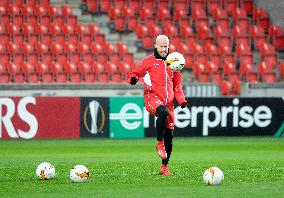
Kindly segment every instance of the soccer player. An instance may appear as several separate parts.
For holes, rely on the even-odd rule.
[[[174,125],[174,97],[182,108],[185,108],[188,104],[185,98],[182,88],[182,77],[180,71],[174,71],[169,68],[166,63],[166,59],[169,52],[169,38],[165,35],[157,35],[154,46],[155,48],[153,54],[143,59],[137,66],[137,67],[128,74],[128,83],[135,85],[142,76],[144,80],[144,103],[147,110],[151,115],[157,116],[156,124],[157,136],[157,144],[156,146],[158,154],[162,159],[162,164],[160,168],[160,174],[169,176],[174,174],[168,170],[168,164],[172,150],[172,144]]]

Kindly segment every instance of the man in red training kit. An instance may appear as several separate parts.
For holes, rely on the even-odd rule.
[[[158,154],[162,159],[162,164],[160,168],[160,174],[169,176],[170,175],[174,175],[168,169],[167,165],[172,151],[172,143],[174,124],[174,97],[182,108],[184,108],[189,104],[185,99],[182,87],[182,77],[180,71],[174,71],[170,69],[166,62],[167,55],[169,54],[169,40],[167,36],[163,35],[157,35],[155,43],[155,48],[153,54],[143,59],[137,66],[137,67],[128,74],[128,83],[135,85],[140,77],[143,77],[144,81],[144,103],[147,110],[150,114],[157,117],[156,123],[157,137],[157,146],[156,146]]]

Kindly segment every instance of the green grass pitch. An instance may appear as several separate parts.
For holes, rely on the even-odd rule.
[[[169,167],[174,172],[174,176],[166,177],[158,174],[161,161],[155,151],[155,138],[121,140],[101,139],[57,140],[32,140],[28,141],[20,140],[0,140],[0,197],[145,197],[248,197],[284,197],[284,142],[282,138],[264,137],[200,137],[198,138],[175,138],[173,152]],[[202,180],[203,171],[210,166],[217,166],[223,171],[225,178],[223,185],[217,186],[206,186]],[[56,176],[53,180],[40,181],[36,178],[35,171],[37,165],[45,160],[56,167]],[[90,179],[85,183],[72,183],[69,178],[70,168],[77,164],[84,164],[90,171]]]

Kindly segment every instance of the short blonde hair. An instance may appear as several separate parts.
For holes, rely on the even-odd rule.
[[[156,38],[155,45],[158,41],[162,40],[166,40],[166,41],[169,46],[169,38],[165,35],[158,35]]]

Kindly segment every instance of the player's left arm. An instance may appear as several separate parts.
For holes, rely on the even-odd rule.
[[[184,93],[182,87],[182,76],[180,71],[175,71],[177,72],[172,72],[174,73],[173,82],[173,86],[175,98],[180,106],[183,108],[185,108],[188,104],[187,100],[185,98]]]

